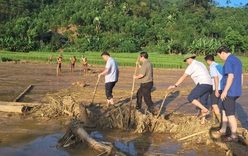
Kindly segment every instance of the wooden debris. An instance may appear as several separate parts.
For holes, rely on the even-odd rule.
[[[29,85],[18,97],[13,100],[13,102],[18,102],[22,97],[23,99],[23,97],[33,86],[34,85]]]
[[[14,102],[8,102],[0,101],[0,111],[5,112],[19,113],[23,113],[27,110],[24,108],[30,107],[43,106],[47,104],[34,103],[30,103]]]

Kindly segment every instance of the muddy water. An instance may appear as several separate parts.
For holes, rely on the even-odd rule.
[[[128,153],[133,156],[149,155],[154,156],[164,156],[168,155],[172,156],[176,155],[181,156],[193,156],[198,155],[203,156],[212,155],[219,156],[223,155],[223,151],[216,151],[212,152],[212,151],[208,149],[195,151],[196,150],[189,150],[185,149],[178,143],[171,141],[169,137],[165,133],[161,138],[161,134],[159,137],[153,134],[133,135],[127,132],[121,132],[117,130],[110,130],[111,134],[107,134],[106,132],[93,131],[90,135],[91,137],[100,142],[104,143],[109,140],[110,141],[106,143],[111,143],[117,148],[121,149],[124,153]],[[53,156],[57,155],[70,156],[95,156],[99,154],[87,147],[83,143],[79,144],[75,147],[62,148],[58,148],[57,145],[59,139],[63,134],[59,132],[46,135],[42,135],[38,137],[32,137],[28,138],[21,142],[19,142],[13,143],[9,146],[0,148],[0,155],[10,156],[27,156],[42,155]]]
[[[6,114],[2,114],[0,134],[0,156],[28,156],[41,155],[52,156],[57,155],[70,156],[96,156],[97,153],[82,143],[72,147],[62,148],[57,147],[60,138],[66,130],[66,127],[57,123],[62,123],[66,120],[62,118],[57,119],[56,121],[44,118],[40,119],[25,118],[21,115],[5,113]],[[164,156],[168,155],[193,156],[199,155],[201,156],[224,155],[224,151],[213,147],[199,146],[198,148],[194,147],[187,149],[184,148],[182,144],[174,141],[170,139],[169,134],[154,134],[150,133],[142,134],[134,134],[130,131],[116,130],[88,130],[86,129],[92,138],[100,142],[106,143],[110,143],[124,152],[134,156],[149,155],[153,156],[155,155]]]
[[[87,75],[82,75],[77,63],[74,74],[69,73],[69,65],[62,65],[62,76],[56,76],[56,64],[37,64],[25,63],[17,64],[0,62],[0,101],[11,101],[15,98],[31,84],[35,86],[22,100],[22,102],[49,102],[45,95],[51,95],[59,92],[60,90],[67,89],[64,94],[58,95],[61,96],[70,94],[74,97],[76,101],[87,101],[91,100],[91,96],[94,89],[97,78],[97,74],[104,69],[104,66],[96,66],[90,67],[93,72]],[[0,156],[11,155],[16,156],[23,155],[27,156],[36,155],[87,155],[92,156],[98,155],[87,147],[81,144],[76,147],[70,148],[60,149],[56,147],[58,140],[66,128],[62,126],[58,123],[63,122],[62,118],[57,120],[24,118],[20,115],[9,113],[4,113],[0,112]],[[170,139],[168,135],[164,134],[152,134],[134,135],[130,132],[117,130],[97,131],[90,132],[90,135],[100,141],[108,141],[124,151],[134,155],[161,155],[159,156],[174,155],[201,156],[224,155],[225,151],[216,146],[199,145],[198,147],[192,147],[185,149],[183,145]],[[193,106],[187,103],[187,95],[194,85],[191,79],[186,79],[184,83],[166,99],[165,106],[167,111],[178,111],[186,113],[195,113],[197,112]],[[173,70],[155,69],[155,90],[152,94],[153,100],[157,109],[160,105],[165,91],[168,86],[175,83],[176,79],[180,77],[183,72],[182,70]],[[119,81],[114,89],[114,95],[116,102],[123,101],[127,101],[130,96],[130,92],[132,83],[133,68],[127,67],[120,67],[120,77]],[[96,103],[105,101],[104,86],[104,79],[101,78],[95,98]],[[246,105],[239,105],[241,111],[237,114],[243,117],[243,123],[246,123],[248,109]],[[243,104],[247,101],[248,89],[244,87],[244,95],[237,102]],[[87,84],[84,88],[76,86],[72,86],[72,82],[83,81]],[[135,85],[136,90],[139,85],[138,81]],[[248,86],[248,81],[245,81],[245,86]],[[135,100],[131,103],[135,104]],[[145,104],[141,107],[146,107]]]

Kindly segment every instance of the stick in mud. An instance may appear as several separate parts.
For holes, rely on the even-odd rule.
[[[99,83],[100,77],[100,75],[97,80],[93,94],[93,95],[90,105],[92,105],[94,100],[95,94]]]
[[[164,104],[167,97],[169,93],[167,90],[166,93],[164,97],[161,105],[158,113],[157,114],[156,118],[158,118],[159,117]]]

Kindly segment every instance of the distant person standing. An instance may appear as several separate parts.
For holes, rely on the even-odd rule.
[[[212,93],[210,94],[211,102],[213,110],[212,114],[213,119],[215,119],[214,115],[215,116],[217,117],[218,123],[212,125],[213,128],[216,128],[221,126],[221,117],[220,110],[218,105],[223,88],[222,79],[222,66],[219,64],[215,62],[214,57],[213,55],[208,55],[204,58],[210,69],[210,76],[212,81],[213,89]]]
[[[62,55],[60,54],[57,58],[57,74],[59,75],[61,73],[62,63]]]
[[[51,63],[53,58],[53,57],[50,53],[49,57],[48,62]]]
[[[75,66],[76,61],[76,57],[74,56],[69,60],[71,60],[70,71],[71,72],[73,72],[73,70]]]
[[[196,60],[195,59],[196,56],[194,54],[188,53],[184,56],[184,63],[185,61],[188,65],[184,73],[178,80],[175,84],[168,87],[168,90],[178,87],[186,78],[186,77],[190,75],[196,85],[193,90],[192,90],[188,96],[188,101],[194,105],[201,109],[201,116],[200,114],[199,118],[202,119],[201,124],[204,125],[205,125],[205,116],[209,114],[210,114],[210,112],[207,107],[207,103],[210,92],[211,94],[212,88],[212,84],[210,76],[208,71],[206,67],[203,63]]]
[[[223,136],[222,141],[230,142],[231,141],[238,142],[237,127],[237,123],[235,115],[235,105],[236,101],[242,94],[243,79],[242,66],[242,62],[230,52],[229,48],[228,48],[224,46],[218,48],[216,52],[218,56],[221,60],[225,61],[225,63],[223,67],[223,88],[224,88],[220,97],[222,101],[223,110],[222,111],[222,125],[220,130],[212,132],[214,133],[220,135],[218,136]],[[231,130],[231,134],[230,136],[226,136],[226,130],[229,123],[229,125]]]
[[[97,76],[100,77],[101,75],[105,75],[105,92],[107,100],[108,105],[110,106],[114,106],[114,101],[112,93],[114,87],[118,80],[119,75],[119,71],[117,62],[112,58],[108,52],[103,52],[101,55],[102,59],[106,61],[105,70]]]
[[[140,83],[140,87],[138,90],[136,95],[137,95],[136,109],[140,110],[142,106],[142,96],[148,108],[148,111],[152,113],[153,114],[155,114],[154,105],[154,104],[151,97],[151,90],[153,86],[153,68],[152,64],[148,59],[148,53],[146,52],[141,52],[139,56],[139,61],[142,62],[142,66],[138,63],[140,62],[136,62],[136,67],[137,65],[140,69],[139,73],[136,77],[136,75],[133,75],[133,78],[136,79],[140,79],[141,85]]]
[[[86,57],[83,55],[82,54],[81,62],[83,65],[83,69],[85,75],[87,72],[88,64],[87,57]]]

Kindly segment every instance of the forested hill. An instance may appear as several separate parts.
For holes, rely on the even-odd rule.
[[[57,51],[57,50],[82,52],[87,51],[101,51],[105,50],[113,52],[136,52],[141,50],[145,50],[150,52],[169,53],[178,53],[193,52],[199,54],[204,54],[213,53],[221,45],[225,45],[231,48],[233,52],[244,53],[248,53],[248,3],[238,8],[226,7],[219,7],[218,0],[118,0],[0,0],[0,34],[0,50],[21,51],[29,51],[33,50],[48,51]]]

